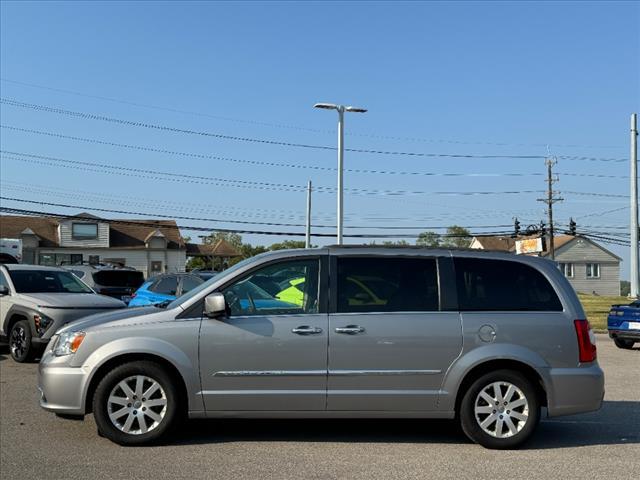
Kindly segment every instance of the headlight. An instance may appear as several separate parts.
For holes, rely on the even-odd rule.
[[[83,341],[85,337],[85,332],[67,332],[60,334],[54,347],[54,354],[57,356],[62,356],[66,355],[73,354],[77,351]]]

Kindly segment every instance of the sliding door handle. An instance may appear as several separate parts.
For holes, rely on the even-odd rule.
[[[336,333],[352,335],[360,334],[365,332],[365,329],[363,327],[356,325],[348,325],[344,327],[338,327],[334,329]]]
[[[318,327],[315,327],[303,325],[292,329],[292,333],[300,335],[311,335],[318,334],[322,333],[322,329]]]

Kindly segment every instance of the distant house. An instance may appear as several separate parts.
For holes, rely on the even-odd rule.
[[[562,235],[555,237],[555,260],[563,273],[577,292],[602,295],[620,295],[620,264],[622,259],[597,243],[585,237],[579,236]],[[515,254],[516,244],[514,238],[502,236],[477,236],[472,239],[470,248],[505,251]],[[549,255],[548,249],[538,255],[545,257]]]
[[[146,277],[162,272],[182,272],[185,268],[187,247],[174,220],[105,220],[89,214],[81,214],[68,218],[17,216],[0,216],[0,238],[8,238],[22,240],[22,262],[43,265],[58,265],[84,262],[93,263],[114,263],[132,267],[143,272]]]

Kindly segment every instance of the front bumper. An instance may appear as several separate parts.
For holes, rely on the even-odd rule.
[[[88,374],[83,367],[68,367],[68,357],[55,357],[51,351],[46,351],[39,365],[38,374],[38,388],[41,394],[40,405],[43,409],[60,414],[73,415],[85,415],[85,410],[84,394],[89,378]]]
[[[550,369],[551,387],[548,397],[548,415],[551,417],[589,412],[600,409],[604,395],[604,373],[598,365],[594,365],[576,368],[564,368]]]

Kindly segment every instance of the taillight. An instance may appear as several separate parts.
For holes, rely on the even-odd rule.
[[[579,350],[579,361],[582,363],[587,363],[595,361],[597,354],[595,342],[595,337],[592,332],[588,320],[575,320],[574,323],[576,331]]]

